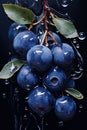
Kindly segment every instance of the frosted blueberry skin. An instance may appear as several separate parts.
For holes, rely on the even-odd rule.
[[[34,72],[32,70],[29,66],[25,65],[20,69],[20,70],[17,76],[17,82],[21,88],[25,89],[26,90],[31,89],[38,84],[39,84],[39,76]]]
[[[12,23],[9,28],[8,32],[8,36],[9,40],[13,41],[13,40],[17,34],[26,30],[27,30],[27,26],[20,24],[16,23]]]
[[[31,31],[26,31],[19,33],[15,38],[13,43],[13,47],[15,50],[20,56],[25,58],[28,50],[34,46],[38,44],[38,40],[35,34]]]
[[[56,41],[57,41],[57,45],[56,42],[55,44],[52,38],[48,35],[48,44],[49,42],[48,48],[52,49],[57,46],[60,47],[62,46],[62,42],[59,36],[60,35],[58,35],[55,33],[51,31],[50,32],[53,36]],[[45,34],[43,34],[39,36],[39,41],[41,42],[44,35]]]
[[[69,45],[65,43],[63,43],[62,46],[62,48],[59,47],[55,47],[52,52],[53,52],[54,63],[59,66],[64,67],[62,68],[69,67],[71,65],[73,60],[74,60],[75,56],[75,54],[73,48]]]
[[[57,67],[54,67],[50,69],[50,70],[44,78],[43,81],[44,85],[50,90],[54,92],[59,91],[65,89],[65,85],[67,78],[67,77],[64,71],[61,69]]]
[[[31,92],[28,97],[28,103],[30,108],[35,112],[41,116],[42,116],[46,113],[47,113],[53,108],[55,103],[55,99],[50,92],[46,89],[42,87],[38,87],[33,90]]]
[[[41,45],[37,45],[33,47],[28,51],[27,56],[27,61],[31,67],[32,68],[40,72],[44,72],[45,71],[51,66],[52,62],[52,54],[50,50],[50,49],[45,46]]]
[[[75,114],[76,110],[76,105],[75,101],[68,96],[63,96],[61,97],[56,100],[55,109],[55,113],[58,118],[64,121],[66,121],[72,119]]]

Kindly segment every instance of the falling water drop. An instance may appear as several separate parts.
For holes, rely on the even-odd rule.
[[[6,96],[6,93],[2,93],[2,96],[5,100]]]
[[[76,44],[77,43],[77,39],[73,39],[73,43]]]
[[[79,35],[79,37],[77,37],[81,40],[84,40],[86,37],[84,32],[80,32]]]
[[[5,85],[8,85],[9,84],[9,80],[6,79],[5,81]]]
[[[78,45],[77,43],[76,48],[79,49],[80,47],[79,43]]]
[[[29,108],[25,107],[25,111],[28,111],[28,109]]]
[[[82,109],[83,107],[82,103],[81,105],[80,103],[79,108]]]

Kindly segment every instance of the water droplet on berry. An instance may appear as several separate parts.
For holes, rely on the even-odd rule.
[[[79,37],[77,37],[81,40],[84,40],[86,37],[84,32],[80,32],[79,35]]]
[[[58,124],[59,127],[61,127],[65,124],[64,123],[63,121],[59,121]]]
[[[30,38],[30,41],[34,40],[32,39],[34,38]]]
[[[5,81],[5,85],[8,85],[9,84],[9,80],[6,79]]]
[[[39,34],[42,35],[44,33],[40,30],[39,29]]]

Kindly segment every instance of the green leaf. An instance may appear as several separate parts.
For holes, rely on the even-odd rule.
[[[84,97],[82,93],[77,90],[73,88],[67,88],[65,91],[72,96],[79,100],[83,99]]]
[[[31,10],[17,5],[13,4],[3,4],[3,7],[5,12],[9,18],[15,22],[19,23],[20,24],[31,24],[34,20],[34,14]]]
[[[5,65],[0,72],[0,79],[8,79],[12,77],[22,66],[24,63],[21,61],[17,59],[13,59],[15,60],[12,60]]]
[[[58,30],[64,37],[69,38],[73,38],[78,37],[78,34],[76,29],[74,25],[71,21],[66,20],[62,18],[56,17],[58,18],[53,18],[53,21],[55,25]]]

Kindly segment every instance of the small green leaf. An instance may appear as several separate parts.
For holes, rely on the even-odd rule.
[[[8,79],[12,77],[22,66],[24,63],[21,61],[17,59],[13,59],[15,60],[12,60],[5,65],[0,72],[0,79]]]
[[[83,94],[77,90],[73,88],[67,88],[65,91],[69,94],[77,99],[81,100],[82,99],[84,98]]]
[[[3,4],[3,7],[5,12],[9,18],[15,22],[19,23],[20,24],[31,24],[34,20],[34,14],[31,10],[17,5],[13,4]]]
[[[53,21],[56,27],[63,36],[67,38],[73,38],[78,37],[78,34],[76,29],[74,25],[71,21],[66,20],[62,18],[57,18],[59,17],[55,18],[54,17]]]

